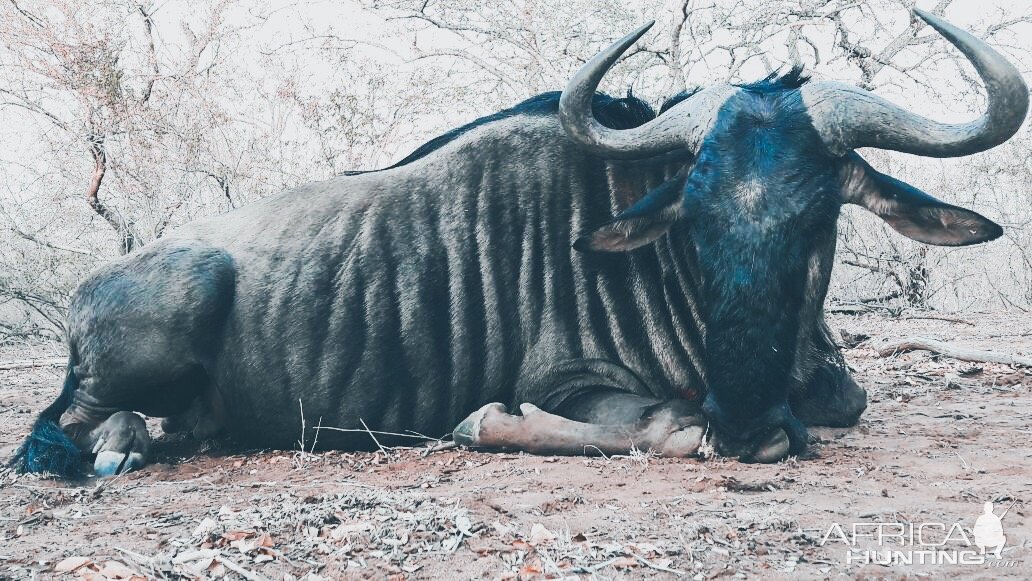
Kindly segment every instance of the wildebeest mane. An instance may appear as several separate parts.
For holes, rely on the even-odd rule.
[[[510,108],[477,119],[467,124],[451,130],[425,143],[401,160],[384,169],[391,169],[406,165],[426,156],[474,129],[493,122],[521,115],[534,116],[557,115],[561,91],[550,91],[527,99]],[[613,129],[628,129],[639,126],[655,118],[657,114],[649,104],[629,92],[625,98],[617,98],[601,93],[596,93],[593,100],[593,110],[600,123]],[[345,171],[343,175],[355,175],[384,170]]]
[[[557,115],[561,91],[549,91],[527,99],[510,108],[477,119],[434,138],[422,145],[399,161],[383,169],[345,171],[342,175],[357,175],[401,167],[423,158],[465,134],[481,126],[520,115],[537,116]],[[660,108],[658,113],[645,101],[633,95],[630,89],[623,99],[598,92],[594,96],[592,106],[596,118],[602,125],[614,129],[631,129],[650,121],[700,91],[701,86],[678,93],[667,99]],[[758,81],[736,86],[749,91],[767,93],[795,89],[809,81],[809,77],[803,73],[803,66],[795,66],[781,76],[777,71]]]
[[[771,93],[789,90],[798,89],[810,80],[810,76],[804,73],[804,69],[802,65],[795,65],[787,72],[781,75],[777,70],[771,73],[761,80],[750,83],[734,85],[740,88],[751,92],[760,93]]]
[[[702,87],[694,87],[694,88],[680,92],[668,98],[662,105],[659,111],[659,115],[661,115],[674,106],[696,94],[697,93],[702,90]]]

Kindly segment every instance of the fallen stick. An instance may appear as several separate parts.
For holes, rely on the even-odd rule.
[[[644,558],[636,554],[632,553],[632,556],[641,563],[649,568],[665,572],[671,573],[677,576],[683,576],[686,574],[684,572],[666,567],[661,565],[655,564],[650,562]]]
[[[919,350],[927,350],[951,358],[965,361],[997,363],[1019,366],[1032,367],[1032,358],[1008,354],[956,346],[932,339],[917,337],[911,337],[898,342],[890,343],[882,346],[877,350],[880,357],[888,357],[896,354]]]
[[[972,326],[976,326],[975,323],[963,319],[945,316],[933,315],[909,315],[902,318],[909,320],[937,320],[957,323]]]
[[[0,371],[12,370],[42,367],[54,367],[65,366],[67,363],[67,357],[52,357],[46,358],[6,361],[0,362]]]
[[[152,576],[156,578],[166,579],[164,573],[155,567],[153,558],[133,551],[115,546],[115,550],[121,552],[141,566],[147,568]]]
[[[826,306],[824,310],[828,313],[851,314],[857,314],[870,312],[873,310],[866,305],[858,305],[838,305]]]
[[[453,441],[440,441],[433,445],[426,447],[420,457],[426,457],[433,453],[441,451],[453,449],[458,447],[457,443]]]
[[[252,572],[246,569],[229,559],[220,554],[213,557],[227,568],[235,572],[250,581],[269,581],[268,578]]]

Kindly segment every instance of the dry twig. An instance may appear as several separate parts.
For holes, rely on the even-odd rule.
[[[966,361],[998,363],[1017,366],[1032,367],[1032,358],[1009,354],[957,346],[931,339],[919,337],[911,337],[901,341],[888,343],[878,349],[879,356],[888,357],[896,354],[919,350],[927,350],[951,358]]]
[[[909,320],[937,320],[957,323],[971,326],[975,326],[975,323],[963,319],[945,316],[935,315],[910,315],[902,318]]]
[[[0,371],[45,367],[58,367],[67,365],[67,357],[51,357],[49,358],[44,358],[6,361],[0,362]]]
[[[220,554],[214,558],[217,560],[227,568],[235,572],[250,581],[270,581],[266,577],[259,575],[248,570],[239,565]]]

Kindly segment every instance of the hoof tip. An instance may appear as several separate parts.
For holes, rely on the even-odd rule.
[[[107,450],[98,453],[94,464],[94,471],[97,476],[104,477],[108,477],[117,475],[141,468],[145,465],[145,460],[142,454],[136,452],[132,452],[128,454]]]
[[[691,456],[697,453],[703,442],[705,431],[704,427],[700,426],[688,426],[671,434],[663,445],[662,450],[662,455],[668,457],[686,457]]]
[[[785,430],[777,430],[761,445],[757,451],[747,458],[743,458],[746,462],[765,463],[776,463],[789,455],[790,442],[789,438]]]
[[[491,414],[505,414],[507,410],[503,404],[499,403],[490,403],[485,405],[478,410],[471,414],[464,420],[457,425],[452,434],[453,440],[456,444],[474,447],[479,445],[481,425],[485,418]]]

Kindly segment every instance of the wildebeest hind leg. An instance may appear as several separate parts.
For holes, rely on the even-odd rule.
[[[667,457],[683,457],[696,454],[703,440],[705,422],[700,416],[684,415],[674,407],[659,406],[633,423],[603,424],[580,422],[546,412],[527,402],[520,406],[522,416],[509,415],[501,403],[491,403],[479,409],[458,425],[452,435],[457,443],[474,447],[521,450],[541,454],[582,455],[605,454],[626,454],[635,449],[650,450]]]
[[[159,242],[91,276],[76,292],[69,310],[69,340],[78,386],[73,390],[71,403],[60,419],[62,428],[83,452],[98,454],[94,465],[98,475],[108,475],[144,466],[150,441],[143,419],[134,411],[153,417],[179,416],[189,409],[192,402],[215,389],[210,373],[218,336],[233,298],[235,270],[232,261],[224,252],[191,242]]]
[[[135,413],[127,411],[121,411],[112,415],[89,434],[91,452],[95,454],[94,471],[98,476],[111,476],[140,468],[145,465],[151,440],[145,423],[142,417]]]

